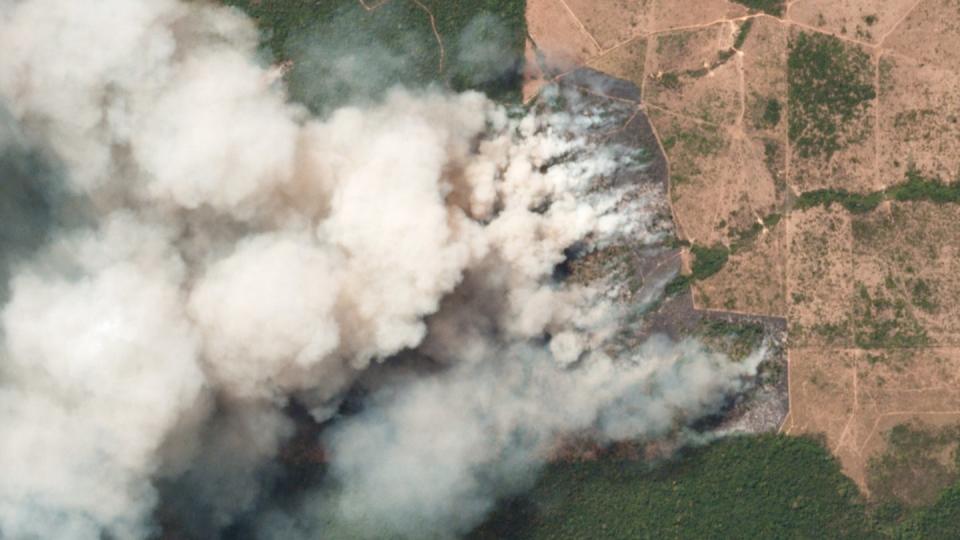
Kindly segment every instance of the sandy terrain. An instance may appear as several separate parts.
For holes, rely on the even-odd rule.
[[[722,20],[745,16],[747,12],[746,8],[736,3],[723,0],[697,0],[694,8],[691,3],[684,0],[650,0],[653,5],[653,20],[649,27],[650,31],[659,31],[703,25]]]
[[[673,210],[687,237],[702,245],[729,244],[743,230],[750,228],[758,219],[774,211],[777,207],[775,184],[764,162],[764,151],[762,143],[736,136],[732,129],[705,121],[678,115],[649,106],[651,120],[657,129],[670,163]]]
[[[615,77],[632,82],[639,88],[644,81],[647,38],[639,37],[630,40],[605,52],[589,61],[587,65],[592,68]]]

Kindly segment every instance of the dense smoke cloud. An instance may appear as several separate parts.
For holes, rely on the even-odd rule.
[[[649,341],[636,349],[619,346],[616,337],[627,309],[613,298],[617,283],[570,284],[553,279],[569,248],[596,249],[619,242],[654,243],[666,232],[656,218],[658,186],[599,181],[644,169],[637,151],[591,141],[585,133],[611,127],[603,111],[586,104],[577,113],[508,111],[478,94],[394,90],[376,105],[340,108],[321,120],[289,101],[269,68],[257,62],[257,31],[241,13],[219,6],[175,0],[0,0],[0,99],[10,114],[3,124],[62,163],[64,191],[85,220],[55,221],[44,245],[14,267],[0,321],[0,538],[146,538],[158,533],[157,506],[171,512],[191,534],[209,538],[241,516],[256,513],[256,533],[263,538],[456,535],[476,524],[499,497],[524,486],[560,436],[586,430],[602,441],[657,436],[714,409],[752,373],[760,356],[735,364],[690,342]],[[319,437],[330,458],[328,475],[291,505],[265,500],[278,451],[295,430],[285,411],[292,398],[327,426]],[[336,415],[344,397],[358,385],[366,390],[357,413]],[[389,369],[399,355],[418,369]]]

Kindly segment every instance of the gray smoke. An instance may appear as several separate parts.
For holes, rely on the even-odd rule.
[[[572,285],[552,278],[571,245],[599,249],[622,242],[655,243],[664,235],[655,218],[654,197],[641,186],[598,180],[644,168],[641,156],[628,149],[594,143],[584,133],[612,127],[602,110],[586,106],[578,113],[506,110],[479,94],[395,89],[375,104],[340,108],[321,120],[289,101],[275,71],[257,61],[257,33],[251,21],[233,9],[181,0],[0,0],[0,97],[27,150],[39,145],[63,173],[3,173],[4,186],[36,180],[24,189],[45,193],[53,175],[80,218],[38,228],[6,282],[10,294],[0,316],[0,538],[120,539],[153,537],[161,519],[196,521],[177,525],[206,538],[251,512],[261,538],[450,536],[465,532],[502,496],[524,486],[560,436],[587,430],[602,440],[655,437],[716,408],[753,373],[760,355],[736,364],[693,343],[653,339],[639,347],[618,347],[617,332],[631,308],[617,302],[617,282]],[[292,399],[326,427],[317,442],[329,451],[329,472],[291,505],[269,500],[279,450],[295,431],[287,412]],[[337,415],[343,400],[358,385],[367,391],[357,414]],[[388,369],[405,358],[433,369]],[[42,223],[58,220],[38,210]]]

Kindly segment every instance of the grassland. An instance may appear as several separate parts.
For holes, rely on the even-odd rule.
[[[862,349],[894,349],[913,348],[929,344],[929,338],[925,330],[912,314],[906,301],[902,299],[890,297],[885,290],[890,287],[878,287],[871,291],[868,287],[861,283],[858,288],[854,306],[854,315],[857,328],[855,336],[855,344]]]

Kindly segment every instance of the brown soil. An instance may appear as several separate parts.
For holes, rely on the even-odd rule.
[[[879,325],[879,320],[895,319],[898,331],[905,335],[918,335],[912,346],[960,346],[960,319],[956,315],[956,307],[960,304],[960,208],[956,205],[938,205],[931,203],[893,203],[889,212],[877,212],[855,217],[853,221],[853,261],[855,286],[863,291],[857,293],[856,304],[864,305],[865,301],[861,296],[864,290],[874,305],[869,320],[861,315],[855,327],[863,342],[869,339],[870,332]],[[876,307],[878,302],[892,303],[893,308]]]
[[[653,20],[650,27],[650,31],[661,31],[685,27],[705,25],[721,20],[741,17],[747,14],[747,9],[741,5],[723,0],[697,0],[695,5],[685,0],[652,0],[653,5]]]
[[[785,430],[791,434],[823,435],[827,446],[840,458],[844,471],[867,491],[870,460],[882,454],[887,445],[885,434],[896,425],[913,422],[930,427],[952,425],[960,421],[960,351],[953,349],[925,349],[920,351],[887,353],[881,356],[862,350],[834,349],[795,349],[790,351],[790,420]]]
[[[649,30],[651,19],[652,0],[563,0],[570,9],[594,38],[603,50],[607,50]]]
[[[960,321],[955,306],[960,305],[960,205],[886,203],[869,214],[852,214],[838,205],[800,210],[791,208],[798,193],[823,188],[868,192],[902,181],[909,167],[950,182],[960,174],[960,0],[792,0],[783,19],[749,13],[742,6],[723,0],[701,0],[693,10],[687,0],[592,1],[582,0],[531,0],[531,35],[566,64],[584,65],[640,84],[641,110],[647,111],[669,163],[671,210],[681,237],[703,245],[735,243],[739,233],[770,213],[784,214],[779,224],[737,250],[719,273],[695,285],[696,306],[684,294],[664,303],[646,330],[681,334],[695,326],[706,308],[787,316],[789,331],[790,414],[782,429],[789,433],[821,434],[850,476],[866,491],[869,458],[883,453],[890,428],[909,420],[931,427],[960,422]],[[826,33],[870,55],[877,98],[857,121],[841,125],[841,148],[828,160],[821,157],[801,158],[787,137],[789,110],[787,79],[787,38],[797,31]],[[736,54],[726,54],[748,18],[752,25]]]
[[[599,53],[600,47],[561,0],[527,0],[526,12],[528,33],[542,56],[541,68],[548,72],[563,72],[583,64],[590,58]]]
[[[710,278],[697,284],[695,289],[697,304],[705,308],[778,316],[786,316],[785,287],[785,224],[781,222],[770,229],[766,229],[754,240],[731,256],[722,270]]]
[[[789,249],[786,276],[786,288],[788,319],[790,327],[790,342],[792,347],[831,346],[850,346],[852,342],[852,330],[850,326],[850,309],[853,292],[852,240],[850,216],[836,204],[832,209],[815,208],[804,211],[793,211],[786,217],[786,242]]]
[[[732,58],[722,61],[720,54],[729,50],[733,42],[732,37],[734,26],[730,24],[719,24],[701,29],[660,34],[651,43],[651,53],[648,60],[650,78],[647,82],[644,96],[650,104],[685,116],[720,125],[732,125],[738,118],[740,111],[740,70],[737,61]]]
[[[960,72],[960,0],[922,0],[917,4],[915,9],[894,29],[884,42],[884,46],[894,52],[917,60],[922,63],[930,63]]]
[[[604,53],[588,62],[589,67],[618,78],[632,82],[639,88],[643,83],[644,71],[644,61],[646,54],[647,38],[635,38],[615,48]]]
[[[878,43],[916,4],[918,0],[799,0],[791,5],[788,16],[790,20],[850,38],[869,43]]]
[[[909,166],[913,166],[925,175],[938,177],[944,180],[952,180],[960,170],[960,74],[935,65],[897,56],[884,56],[881,61],[879,119],[881,133],[879,143],[880,170],[883,181],[888,184],[902,181]]]

